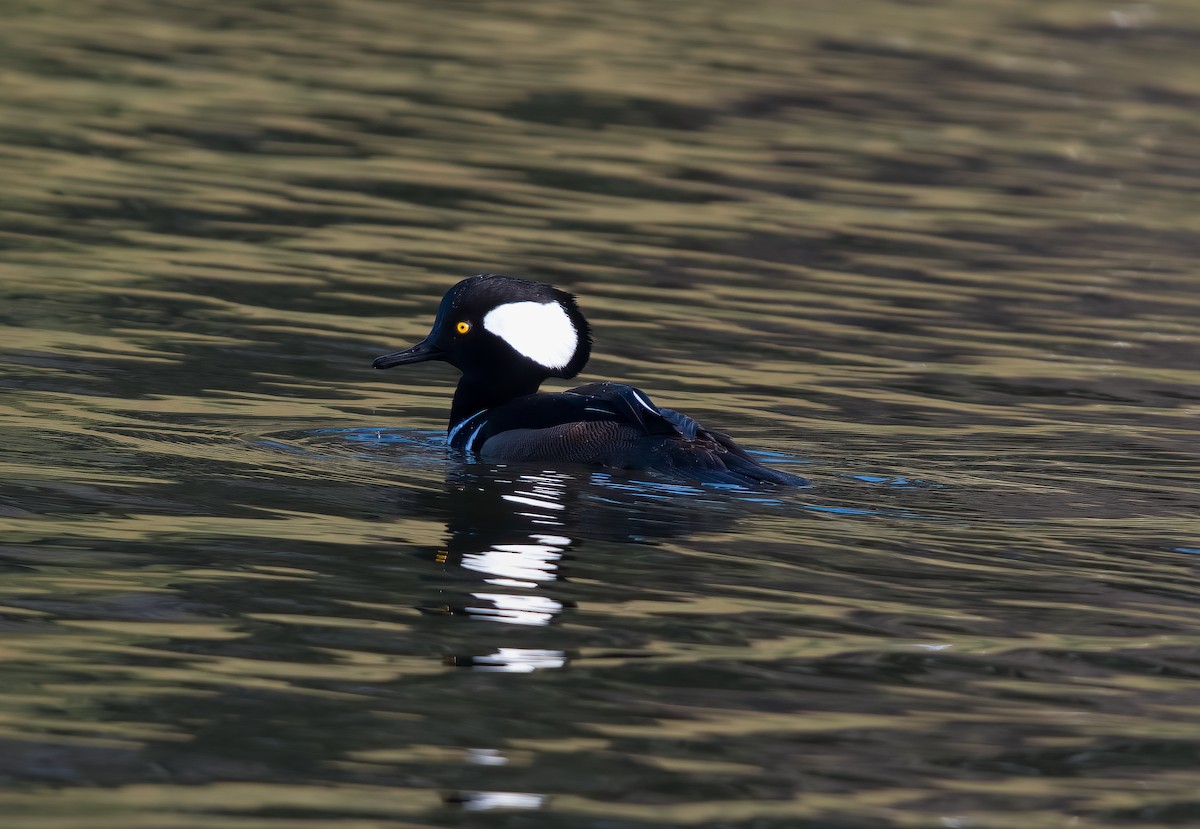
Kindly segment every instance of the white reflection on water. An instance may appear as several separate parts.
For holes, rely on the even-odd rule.
[[[471,748],[467,750],[467,761],[473,764],[489,766],[499,766],[506,765],[510,762],[502,753],[495,749]]]
[[[542,669],[561,668],[567,663],[567,656],[565,651],[501,647],[493,654],[473,657],[470,666],[476,670],[517,673],[527,673]]]
[[[506,500],[515,503],[523,504],[539,508],[554,509],[559,510],[563,509],[563,505],[552,502],[545,501],[525,495],[514,495],[501,496]],[[524,515],[529,513],[520,513]]]
[[[462,794],[462,804],[464,809],[468,811],[482,811],[496,809],[518,809],[529,810],[542,808],[546,801],[546,796],[538,794],[507,792],[469,792]]]
[[[562,610],[563,606],[560,602],[543,596],[494,593],[471,593],[473,597],[485,602],[490,602],[492,606],[470,606],[465,609],[472,617],[513,624],[532,625],[546,625]]]
[[[490,584],[529,588],[536,587],[538,582],[556,579],[556,562],[561,558],[564,546],[546,544],[499,544],[483,552],[463,554],[462,567],[496,576],[485,580]]]
[[[561,534],[550,534],[541,528],[549,524],[561,532],[567,476],[554,470],[521,475],[512,481],[513,490],[499,494],[503,501],[544,510],[538,512],[514,511],[510,513],[518,522],[505,537],[491,541],[486,549],[462,551],[461,567],[486,575],[485,582],[496,587],[530,589],[557,579],[558,563],[573,539]],[[467,613],[474,618],[519,625],[547,625],[564,609],[562,603],[546,596],[526,593],[488,592],[472,592],[471,597],[485,604],[466,607]]]

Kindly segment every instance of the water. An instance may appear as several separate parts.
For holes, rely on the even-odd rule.
[[[945,827],[1171,826],[1200,820],[1200,604],[1198,189],[1200,185],[1200,11],[1184,3],[608,3],[159,2],[12,3],[0,33],[0,432],[0,815],[17,829],[496,826]],[[422,337],[447,286],[483,269],[542,279],[577,292],[596,329],[596,353],[582,381],[625,379],[813,480],[811,489],[780,493],[668,484],[646,475],[462,464],[446,459],[441,436],[454,377],[443,364],[372,373],[369,359]]]

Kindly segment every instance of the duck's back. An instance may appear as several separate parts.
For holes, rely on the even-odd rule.
[[[705,429],[691,418],[671,410],[657,408],[643,392],[624,384],[598,383],[578,387],[567,392],[527,395],[469,418],[451,433],[451,444],[491,462],[560,462],[628,469],[650,469],[674,477],[701,481],[741,484],[806,485],[805,479],[761,466],[727,435]]]

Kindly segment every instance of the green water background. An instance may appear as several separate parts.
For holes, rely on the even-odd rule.
[[[961,2],[170,2],[9,2],[0,50],[0,816],[16,829],[507,826],[934,827],[1176,826],[1200,820],[1200,576],[1200,322],[1200,7],[1193,3]],[[766,497],[659,487],[584,472],[461,468],[438,445],[454,380],[444,365],[371,373],[369,359],[422,337],[444,289],[484,269],[549,281],[578,293],[596,332],[595,354],[582,380],[625,380],[814,479],[813,489]]]

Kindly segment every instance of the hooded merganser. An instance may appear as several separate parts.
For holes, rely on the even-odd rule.
[[[430,360],[445,360],[462,372],[450,411],[448,445],[489,462],[560,462],[629,469],[651,469],[678,478],[741,484],[806,485],[805,479],[760,465],[728,436],[705,429],[688,416],[654,405],[643,391],[619,383],[593,383],[557,393],[537,393],[541,382],[551,377],[572,378],[581,371],[590,356],[591,332],[572,295],[545,284],[494,274],[481,274],[458,282],[443,297],[429,336],[411,348],[376,358],[373,365],[377,370]]]

